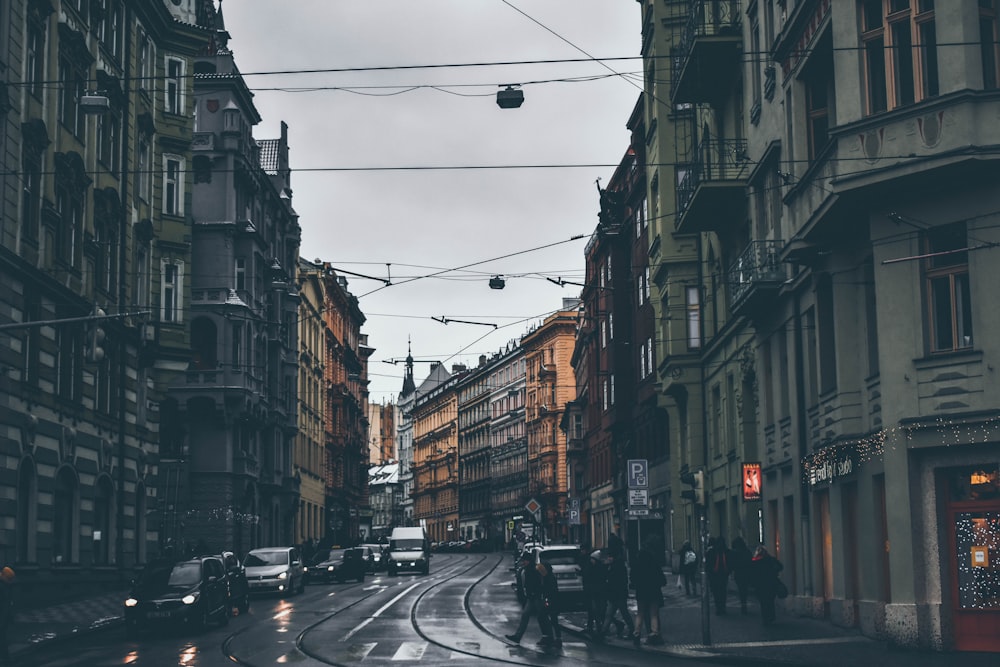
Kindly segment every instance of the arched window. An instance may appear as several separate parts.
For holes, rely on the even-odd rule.
[[[52,546],[53,562],[63,564],[76,563],[78,558],[79,499],[78,492],[78,481],[75,471],[68,467],[62,467],[56,477],[54,500],[53,542]]]
[[[36,559],[37,513],[37,475],[34,463],[30,458],[24,458],[19,467],[18,476],[16,520],[16,559],[18,563],[34,563]]]
[[[97,480],[94,508],[93,533],[93,562],[97,565],[106,565],[112,563],[114,527],[114,489],[110,479],[106,476],[102,476]]]
[[[196,370],[214,370],[217,366],[217,332],[215,324],[209,319],[204,317],[199,317],[192,321],[191,342],[194,357],[191,363]]]

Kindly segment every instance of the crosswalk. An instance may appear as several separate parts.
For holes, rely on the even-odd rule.
[[[427,641],[406,641],[390,640],[377,642],[359,642],[341,646],[340,654],[335,659],[343,664],[352,663],[375,663],[390,662],[394,663],[417,662],[439,663],[445,661],[467,660],[475,656],[485,656],[484,648],[479,642],[461,642],[453,648],[445,648]],[[545,651],[560,654],[565,657],[582,659],[587,657],[589,648],[585,642],[566,642],[560,647]],[[504,645],[501,651],[508,652],[530,651],[536,649],[530,643],[524,642],[521,647]]]

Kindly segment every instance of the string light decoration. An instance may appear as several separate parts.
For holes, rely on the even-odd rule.
[[[987,609],[994,610],[1000,608],[1000,564],[995,560],[1000,549],[1000,512],[964,512],[956,515],[956,553],[958,569],[958,598],[960,607],[964,609]]]
[[[196,509],[188,510],[185,515],[188,519],[203,521],[220,521],[228,523],[236,523],[244,525],[256,525],[260,523],[260,515],[251,513],[239,512],[234,510],[230,507],[220,507],[209,509]]]

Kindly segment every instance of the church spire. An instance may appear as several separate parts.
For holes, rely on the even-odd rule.
[[[414,361],[412,355],[410,339],[408,337],[408,354],[406,358],[406,365],[401,396],[407,396],[415,392],[415,383],[413,377],[413,371]]]

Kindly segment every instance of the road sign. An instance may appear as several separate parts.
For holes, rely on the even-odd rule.
[[[627,512],[629,519],[638,519],[663,520],[663,514],[661,511],[638,508],[630,508]]]
[[[648,488],[648,459],[631,459],[627,461],[628,483],[628,489]]]
[[[580,507],[580,498],[570,498],[569,505],[570,509],[579,511]]]
[[[651,510],[647,509],[642,509],[630,508],[628,511],[628,515],[631,517],[648,516]]]
[[[579,510],[570,509],[568,513],[569,524],[574,525],[580,525],[581,521],[580,518],[580,514]]]
[[[631,507],[647,507],[649,503],[648,493],[648,489],[631,489],[628,491],[629,505]]]
[[[515,521],[513,520],[508,520],[507,525],[508,530],[509,530],[513,531],[515,527]]]
[[[524,507],[530,514],[536,515],[541,508],[541,504],[535,499],[531,498]]]

